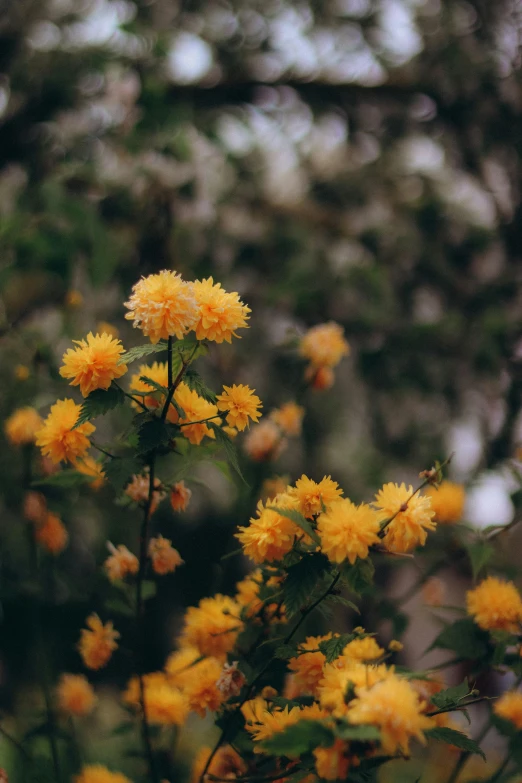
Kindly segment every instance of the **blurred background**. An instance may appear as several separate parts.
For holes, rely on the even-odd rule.
[[[212,276],[252,307],[251,328],[232,346],[214,346],[201,371],[212,385],[241,381],[255,387],[267,411],[295,398],[306,408],[303,430],[274,465],[255,466],[241,457],[251,489],[271,475],[332,475],[353,500],[369,499],[384,480],[417,483],[418,472],[455,451],[449,476],[468,485],[467,520],[478,526],[509,523],[519,505],[522,372],[522,80],[520,75],[522,6],[519,0],[262,0],[135,0],[0,0],[0,343],[2,420],[23,403],[42,409],[70,392],[56,374],[64,349],[104,321],[117,328],[126,348],[142,341],[122,317],[130,289],[140,276],[171,267],[188,279]],[[191,506],[174,531],[170,511],[158,512],[158,528],[174,541],[188,565],[163,582],[150,614],[150,668],[163,665],[184,607],[217,590],[229,591],[246,568],[237,558],[219,563],[219,556],[233,549],[233,530],[253,513],[256,498],[208,464],[198,467]],[[136,545],[136,513],[113,505],[114,492],[105,486],[97,494],[86,488],[58,499],[72,538],[68,552],[58,563],[43,612],[57,671],[80,669],[74,646],[86,614],[106,599],[104,580],[95,567],[106,557],[105,540]],[[11,713],[37,669],[17,582],[26,557],[19,531],[21,458],[3,443],[0,458],[3,614],[1,705]],[[334,388],[322,393],[303,390],[303,366],[293,346],[308,327],[331,320],[342,324],[352,352],[337,369]],[[128,673],[120,660],[98,676],[101,683],[123,685]],[[109,442],[126,418],[99,420],[99,442]],[[421,634],[420,652],[430,641]]]

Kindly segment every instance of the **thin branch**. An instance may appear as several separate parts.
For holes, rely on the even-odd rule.
[[[292,773],[302,769],[298,763],[293,765],[293,766],[278,772],[263,776],[250,776],[234,777],[235,783],[267,783],[270,781],[275,781],[282,780]],[[211,774],[207,774],[209,779],[218,783],[230,783],[230,778],[221,778]]]

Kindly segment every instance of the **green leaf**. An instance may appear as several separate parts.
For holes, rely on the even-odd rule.
[[[343,566],[342,571],[343,578],[346,582],[352,591],[360,595],[367,587],[373,584],[373,578],[375,570],[373,563],[369,557],[364,559],[358,558],[353,566],[347,563]]]
[[[215,433],[217,443],[222,447],[226,455],[226,457],[242,481],[248,486],[246,481],[244,478],[240,468],[237,453],[237,449],[225,432],[221,428],[221,427],[209,421],[208,425]]]
[[[137,729],[135,723],[129,722],[123,722],[118,725],[111,730],[111,736],[121,736],[126,735],[132,733]]]
[[[264,752],[277,756],[286,756],[290,758],[296,758],[310,752],[320,746],[331,746],[336,739],[332,730],[319,721],[310,721],[304,720],[290,726],[261,743]]]
[[[454,746],[470,754],[478,754],[486,761],[485,754],[477,743],[461,732],[447,727],[438,727],[424,731],[425,735],[430,739],[434,739]]]
[[[318,545],[320,545],[320,539],[308,520],[300,513],[294,509],[287,509],[274,506],[268,506],[267,508],[276,512],[282,516],[291,520],[300,528]]]
[[[158,383],[151,378],[145,375],[141,375],[139,379],[141,382],[145,383],[155,390],[161,392],[165,397],[168,393],[168,388]]]
[[[277,647],[274,653],[275,657],[279,659],[286,660],[294,657],[298,654],[296,647],[292,645],[287,644],[285,645],[281,645]]]
[[[128,351],[122,355],[118,363],[119,364],[128,364],[152,354],[168,350],[167,349],[167,342],[161,341],[155,344],[149,343],[133,347]]]
[[[300,610],[309,600],[312,593],[317,586],[328,569],[329,565],[327,559],[321,553],[315,553],[311,555],[306,555],[297,563],[288,568],[283,587],[284,593],[284,603],[286,610],[287,616],[290,617]]]
[[[144,464],[135,457],[117,457],[110,458],[103,464],[103,469],[108,481],[111,483],[117,492],[122,491],[129,481],[132,475],[142,473]]]
[[[473,579],[475,580],[483,568],[487,565],[495,551],[493,547],[485,541],[476,541],[468,546],[467,549],[468,555],[471,563],[473,574]]]
[[[191,368],[186,371],[186,372],[183,378],[184,381],[189,388],[194,391],[201,397],[211,403],[215,404],[217,398],[215,394],[205,383],[197,371]]]
[[[124,403],[125,397],[123,390],[113,383],[107,390],[98,389],[90,393],[83,403],[77,420],[73,428],[74,429],[86,422],[99,415],[102,415]]]
[[[331,639],[325,641],[321,641],[318,646],[320,651],[325,655],[327,663],[330,663],[338,658],[342,653],[347,644],[357,637],[355,634],[348,633],[335,636]]]
[[[135,613],[131,607],[121,598],[116,597],[106,601],[105,605],[105,609],[112,614],[113,613],[129,617],[133,617]]]
[[[459,685],[442,690],[432,696],[431,701],[434,705],[440,709],[456,706],[464,698],[470,694],[470,688],[467,679]]]
[[[158,417],[152,417],[144,421],[141,425],[138,431],[138,450],[140,454],[146,454],[155,449],[162,446],[166,446],[175,436],[179,431],[176,426]]]
[[[376,727],[363,725],[357,726],[351,725],[347,723],[342,723],[336,727],[335,732],[337,737],[343,740],[360,741],[358,742],[371,741],[376,741],[380,739],[380,732]]]
[[[31,487],[40,488],[59,488],[68,489],[86,483],[90,483],[94,477],[84,474],[79,471],[71,469],[65,469],[52,474],[44,479],[32,482]]]
[[[157,592],[157,582],[150,580],[144,580],[142,584],[142,600],[146,601],[147,600],[154,597]]]
[[[487,634],[476,626],[470,618],[456,620],[453,624],[446,626],[429,647],[430,650],[436,648],[448,649],[452,650],[460,657],[475,660],[485,657],[489,650],[489,638]]]

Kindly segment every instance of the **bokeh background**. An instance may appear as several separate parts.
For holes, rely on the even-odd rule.
[[[141,341],[124,318],[123,302],[139,276],[173,267],[189,280],[211,275],[252,307],[251,327],[235,345],[213,348],[201,371],[212,385],[241,381],[255,387],[267,410],[294,398],[307,407],[302,438],[295,439],[274,466],[254,466],[242,457],[250,493],[207,463],[196,470],[192,504],[174,535],[170,512],[158,513],[159,527],[174,540],[188,565],[163,582],[149,616],[150,668],[160,666],[171,648],[183,607],[216,590],[229,590],[246,568],[238,559],[218,560],[234,548],[232,532],[251,515],[262,479],[272,474],[319,478],[330,473],[354,500],[368,499],[384,480],[416,482],[418,472],[455,451],[449,475],[468,486],[467,520],[478,526],[510,522],[518,510],[522,337],[522,100],[520,67],[522,4],[517,0],[262,0],[142,0],[0,0],[0,417],[25,403],[45,410],[66,388],[56,372],[64,349],[104,321],[117,327],[126,348]],[[135,545],[138,522],[127,509],[113,505],[114,492],[106,486],[96,494],[81,488],[61,500],[72,543],[50,579],[42,615],[56,671],[80,669],[74,646],[86,614],[108,598],[97,566],[106,555],[105,541]],[[19,519],[22,461],[3,441],[0,456],[3,631],[1,635],[1,705],[7,714],[34,703],[32,685],[40,664],[18,583],[27,565]],[[352,352],[337,369],[335,387],[324,393],[305,391],[294,342],[309,327],[332,319],[343,325]],[[90,728],[101,762],[112,755],[103,734],[113,717],[108,699],[105,720]],[[98,676],[101,687],[123,686],[129,673],[121,659]],[[100,420],[100,440],[110,441],[126,419]],[[427,645],[429,633],[421,623],[419,652]]]

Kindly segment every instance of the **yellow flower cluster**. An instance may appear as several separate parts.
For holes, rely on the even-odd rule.
[[[196,647],[201,655],[215,657],[223,661],[228,653],[233,649],[238,635],[243,626],[240,616],[240,606],[231,597],[217,594],[211,598],[203,598],[197,607],[189,607],[186,613],[182,636],[182,644]]]
[[[176,568],[184,562],[176,549],[171,546],[171,541],[158,534],[158,536],[150,539],[148,553],[151,560],[154,572],[159,575],[164,575],[174,572]]]
[[[56,688],[57,703],[60,711],[67,715],[71,715],[80,717],[89,714],[93,709],[96,703],[96,698],[92,687],[84,675],[62,674]]]
[[[81,394],[85,397],[98,388],[107,390],[113,381],[123,376],[127,371],[127,366],[120,361],[125,349],[119,340],[106,333],[93,335],[91,331],[85,340],[73,341],[78,347],[74,349],[69,349],[63,356],[63,364],[60,370],[60,376],[70,380],[71,385],[80,387]]]
[[[270,413],[268,418],[259,424],[250,431],[244,443],[245,451],[252,460],[259,462],[276,460],[288,445],[287,437],[300,436],[305,409],[294,402],[287,402],[279,408],[275,409]]]
[[[217,397],[217,407],[219,411],[227,411],[226,421],[230,427],[234,427],[241,432],[249,425],[249,419],[257,423],[261,415],[258,408],[262,407],[260,398],[254,394],[248,386],[235,384],[231,387],[223,386],[224,392]]]
[[[90,446],[89,436],[95,431],[95,427],[90,422],[86,422],[73,429],[80,413],[81,407],[70,399],[58,400],[51,408],[50,412],[43,425],[36,433],[36,443],[40,448],[44,456],[48,456],[54,464],[64,461],[68,461],[74,464],[79,458],[84,459]]]
[[[181,339],[191,331],[195,331],[197,340],[208,340],[220,343],[224,341],[231,342],[238,329],[247,327],[249,308],[241,302],[237,293],[228,293],[210,278],[192,283],[184,281],[179,274],[172,271],[165,270],[159,273],[143,278],[134,286],[132,295],[125,306],[129,311],[125,317],[133,322],[133,326],[140,329],[154,343],[172,336]]]
[[[305,379],[317,390],[327,389],[333,384],[334,378],[333,368],[339,363],[344,356],[349,354],[350,348],[344,337],[342,327],[333,321],[328,323],[320,324],[308,330],[301,340],[299,348],[301,355],[309,361],[305,374]]]
[[[389,551],[397,553],[408,553],[420,545],[424,545],[427,537],[427,532],[435,529],[434,513],[430,498],[414,492],[412,486],[408,487],[403,483],[399,485],[392,483],[386,483],[376,495],[374,503],[379,512],[380,521],[384,523],[391,519],[386,528],[383,543]]]
[[[113,582],[125,579],[129,575],[134,575],[138,573],[139,565],[138,559],[126,546],[122,545],[116,547],[108,541],[107,545],[111,554],[107,559],[104,564],[109,580]]]
[[[4,431],[9,442],[14,446],[23,446],[35,442],[37,433],[42,427],[42,420],[36,409],[29,407],[24,407],[16,410],[4,421]]]
[[[104,625],[96,614],[91,614],[86,621],[87,628],[81,630],[80,640],[78,644],[78,649],[85,666],[90,669],[97,670],[104,667],[110,659],[114,650],[118,647],[116,640],[120,635],[113,627],[113,623],[109,622]]]
[[[465,491],[463,486],[449,481],[443,481],[438,487],[428,486],[424,492],[426,496],[430,497],[436,521],[441,524],[453,524],[459,522],[462,518],[466,497]]]
[[[522,730],[522,693],[515,691],[508,691],[501,695],[499,699],[494,704],[493,709],[496,715],[503,719],[512,722],[518,731]]]
[[[247,766],[236,751],[230,746],[225,745],[220,747],[213,757],[207,770],[207,774],[204,779],[205,783],[211,779],[210,777],[232,780],[247,773]],[[202,747],[199,751],[193,763],[191,774],[191,783],[199,783],[212,752],[209,747]]]
[[[179,688],[172,684],[164,672],[153,672],[143,676],[145,710],[147,715],[147,719],[150,723],[160,725],[182,725],[186,720],[189,710],[188,701]],[[122,697],[124,703],[138,711],[141,706],[140,681],[138,677],[133,677],[129,682],[127,688]]]
[[[132,783],[132,781],[121,773],[115,772],[111,772],[107,767],[100,765],[90,765],[83,768],[80,774],[74,777],[73,783]]]
[[[484,580],[475,588],[466,593],[467,610],[479,627],[487,631],[506,631],[519,634],[522,621],[522,599],[514,583],[510,581],[504,581],[491,576]]]
[[[171,508],[176,512],[180,512],[185,511],[188,506],[193,492],[186,486],[184,481],[179,481],[174,484],[171,490],[170,497]]]

